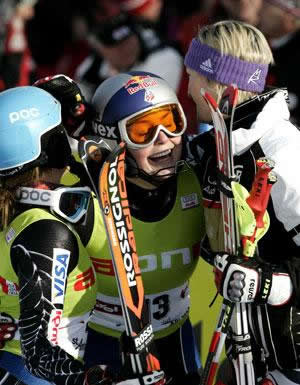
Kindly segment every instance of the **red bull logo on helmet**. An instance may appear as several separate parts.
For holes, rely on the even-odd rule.
[[[127,82],[124,86],[124,87],[130,95],[134,94],[139,91],[142,90],[147,90],[148,87],[156,86],[158,85],[157,80],[148,75],[137,75],[139,76],[134,76],[129,80]]]

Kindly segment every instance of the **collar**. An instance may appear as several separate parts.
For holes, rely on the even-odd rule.
[[[236,107],[234,118],[233,131],[240,128],[241,126],[245,129],[250,129],[253,122],[256,120],[257,116],[268,102],[277,94],[280,92],[284,93],[286,101],[288,102],[288,94],[286,88],[276,88],[272,89],[269,89],[262,93],[242,103]],[[226,119],[226,124],[229,124],[230,119]]]
[[[290,115],[286,101],[287,95],[287,91],[283,89],[277,89],[258,96],[242,104],[236,109],[237,113],[234,120],[233,135],[233,155],[240,155],[249,149],[255,142],[259,140],[269,131],[270,136],[273,129],[280,127],[280,122],[285,123],[289,120]]]

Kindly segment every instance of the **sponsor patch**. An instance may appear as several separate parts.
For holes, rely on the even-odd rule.
[[[15,111],[10,113],[9,115],[9,119],[12,124],[19,120],[27,120],[32,118],[36,118],[40,116],[40,111],[36,108],[33,107],[28,109],[23,109],[19,111]]]
[[[205,71],[213,74],[214,72],[212,66],[212,62],[210,58],[209,58],[203,62],[202,63],[201,65],[200,63],[200,68]]]
[[[19,286],[15,283],[11,281],[6,280],[5,278],[0,276],[0,285],[1,287],[3,292],[8,295],[17,296],[19,293]]]
[[[145,91],[144,100],[149,103],[152,102],[152,101],[155,97],[155,95],[149,90],[147,90]]]
[[[187,209],[195,207],[199,205],[199,201],[197,193],[193,193],[188,195],[180,197],[181,201],[182,210],[183,209]]]
[[[148,75],[142,75],[140,76],[133,76],[124,86],[124,87],[130,95],[132,95],[141,90],[145,90],[149,87],[156,86],[158,85],[157,80]]]
[[[10,228],[7,232],[5,236],[5,237],[7,244],[15,237],[16,233],[14,229],[12,228]]]
[[[150,324],[147,326],[135,337],[134,338],[135,347],[137,352],[141,352],[144,351],[153,339],[154,338],[153,329],[152,325]]]
[[[58,343],[59,337],[58,339],[59,330],[59,326],[61,321],[62,315],[62,310],[58,309],[53,309],[51,312],[48,327],[48,338],[53,345],[57,345]]]
[[[106,137],[104,138],[115,140],[113,139],[118,139],[118,137],[116,133],[116,127],[114,126],[110,126],[101,124],[101,122],[97,120],[94,120],[92,124],[93,128],[93,130],[97,133],[102,137]]]
[[[122,316],[122,310],[121,305],[105,302],[101,300],[97,299],[96,301],[95,310],[108,314],[119,315],[117,316]]]
[[[51,297],[53,305],[58,305],[58,304],[62,305],[64,302],[64,297],[66,286],[67,275],[68,267],[70,259],[70,251],[65,249],[55,248],[53,250],[53,255],[52,278]]]
[[[248,80],[248,84],[251,83],[257,84],[257,83],[260,79],[262,70],[260,69],[256,69],[256,71],[250,76]]]
[[[76,291],[80,291],[85,290],[94,285],[96,281],[95,275],[94,271],[92,267],[88,268],[88,269],[81,273],[76,276],[76,281],[74,285],[74,290]]]

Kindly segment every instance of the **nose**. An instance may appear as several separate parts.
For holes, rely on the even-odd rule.
[[[164,131],[160,130],[159,131],[157,137],[155,141],[156,144],[161,144],[166,143],[169,139],[169,137]]]

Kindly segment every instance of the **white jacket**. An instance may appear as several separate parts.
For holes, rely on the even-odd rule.
[[[272,188],[271,193],[274,209],[277,218],[288,232],[300,223],[300,175],[299,171],[300,163],[300,132],[294,125],[289,122],[290,115],[285,98],[285,91],[280,91],[266,103],[262,110],[258,115],[256,121],[251,125],[250,129],[239,128],[233,131],[233,149],[234,155],[239,155],[245,152],[257,139],[266,157],[272,159],[275,163],[274,173],[276,173],[278,180]],[[300,246],[300,233],[292,238],[296,244]]]

